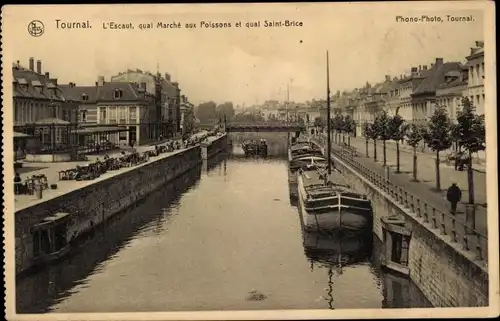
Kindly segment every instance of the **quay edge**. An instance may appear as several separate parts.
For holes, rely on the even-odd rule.
[[[169,155],[162,155],[152,158],[146,163],[138,165],[129,170],[117,173],[109,172],[110,176],[55,197],[21,209],[15,212],[15,258],[16,276],[20,276],[35,266],[34,251],[34,239],[31,228],[40,223],[46,218],[58,213],[69,213],[67,235],[72,241],[89,232],[114,215],[126,209],[162,186],[202,164],[206,160],[227,149],[227,135],[224,134],[201,146],[199,145],[182,150]],[[203,151],[208,157],[203,159]]]
[[[408,275],[413,282],[420,290],[434,307],[483,307],[489,305],[489,277],[487,268],[481,265],[469,256],[445,240],[438,230],[424,224],[400,204],[391,199],[388,194],[376,186],[332,153],[332,158],[335,162],[336,166],[343,174],[352,187],[361,193],[367,194],[372,203],[373,213],[373,231],[379,241],[383,243],[384,237],[383,220],[395,216],[404,218],[406,228],[411,232],[411,238],[409,242],[407,267],[409,271]],[[314,140],[317,145],[322,146],[318,141]]]

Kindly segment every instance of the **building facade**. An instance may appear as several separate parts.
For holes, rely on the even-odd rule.
[[[118,125],[127,127],[128,131],[120,132],[118,136],[118,142],[112,142],[117,144],[122,147],[124,146],[148,143],[157,139],[154,130],[156,115],[155,97],[146,91],[146,83],[141,84],[118,82],[104,83],[99,89],[96,103],[97,113],[97,124],[101,126],[108,125]]]
[[[435,62],[425,75],[425,77],[411,95],[412,113],[412,121],[414,122],[423,123],[428,121],[435,111],[436,103],[436,91],[440,85],[445,83],[445,79],[456,79],[460,77],[462,68],[461,64],[458,62],[444,62],[443,58],[436,58]]]
[[[50,78],[49,72],[42,73],[42,61],[36,60],[36,71],[34,65],[35,63],[34,58],[29,58],[29,68],[22,67],[18,61],[12,68],[13,76],[13,89],[14,125],[18,126],[22,125],[44,123],[48,121],[57,119],[69,123],[76,122],[77,116],[77,107],[78,103],[66,97],[58,84],[57,78]]]
[[[96,144],[101,144],[100,140],[104,140],[116,146],[125,147],[134,144],[143,144],[158,139],[157,133],[164,133],[165,129],[156,122],[156,102],[155,95],[147,92],[146,83],[106,82],[104,77],[100,76],[94,86],[81,86],[71,83],[62,87],[63,92],[69,97],[78,101],[78,123],[80,128],[84,128],[87,133],[104,133],[93,138],[91,143],[88,138],[81,138],[81,145]]]
[[[485,75],[484,54],[484,41],[476,41],[476,47],[471,48],[470,55],[466,57],[467,62],[466,66],[468,73],[468,82],[467,87],[464,91],[464,96],[468,97],[476,108],[476,113],[481,114],[485,114],[485,105],[484,82]]]
[[[13,79],[13,112],[14,132],[18,133],[14,141],[16,159],[21,158],[28,153],[52,153],[57,150],[64,150],[73,148],[74,142],[72,137],[76,129],[78,102],[66,96],[60,87],[56,78],[50,78],[49,72],[42,73],[42,62],[37,59],[35,68],[35,60],[31,56],[28,68],[23,67],[18,60],[12,67]]]
[[[157,118],[158,121],[164,121],[172,124],[174,135],[181,132],[181,95],[181,91],[179,87],[179,83],[172,81],[170,74],[161,75],[160,73],[154,74],[137,69],[132,71],[130,69],[117,75],[111,77],[111,82],[115,82],[138,83],[136,84],[146,83],[146,91],[150,94],[160,96],[158,105]]]
[[[463,65],[460,72],[452,71],[446,73],[444,78],[444,82],[439,85],[436,90],[436,104],[440,106],[445,106],[447,110],[448,115],[453,122],[456,122],[457,113],[461,108],[461,102],[463,95],[467,88],[467,76],[468,69]]]

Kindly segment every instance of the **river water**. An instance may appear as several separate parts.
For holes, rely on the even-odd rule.
[[[176,180],[111,220],[80,242],[75,252],[67,259],[17,280],[17,313],[70,312],[122,312],[220,310],[395,308],[428,307],[429,303],[410,280],[380,271],[376,258],[379,246],[368,238],[364,240],[332,239],[327,236],[303,234],[297,209],[289,199],[286,159],[276,157],[265,159],[243,158],[241,148],[235,146],[233,155],[219,157]]]

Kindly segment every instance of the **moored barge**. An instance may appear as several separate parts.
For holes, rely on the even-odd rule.
[[[353,190],[346,181],[343,175],[338,170],[333,169],[329,177],[327,171],[321,168],[315,167],[308,170],[301,169],[298,178],[298,200],[299,210],[304,223],[304,229],[307,231],[323,231],[356,233],[366,233],[372,230],[372,208],[371,203],[366,195],[362,195]]]

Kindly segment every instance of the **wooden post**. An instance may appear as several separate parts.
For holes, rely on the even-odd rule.
[[[456,221],[454,217],[452,220],[451,240],[452,242],[456,242],[457,241],[456,234]]]
[[[476,251],[477,259],[479,260],[483,260],[482,252],[481,247],[481,237],[478,233],[477,235],[477,240]]]
[[[445,218],[445,213],[443,212],[441,212],[441,220],[442,218],[441,225],[441,230],[442,228],[441,234],[443,235],[447,235],[446,231]]]
[[[424,205],[424,223],[428,223],[429,222],[428,211],[428,206],[425,202]]]

